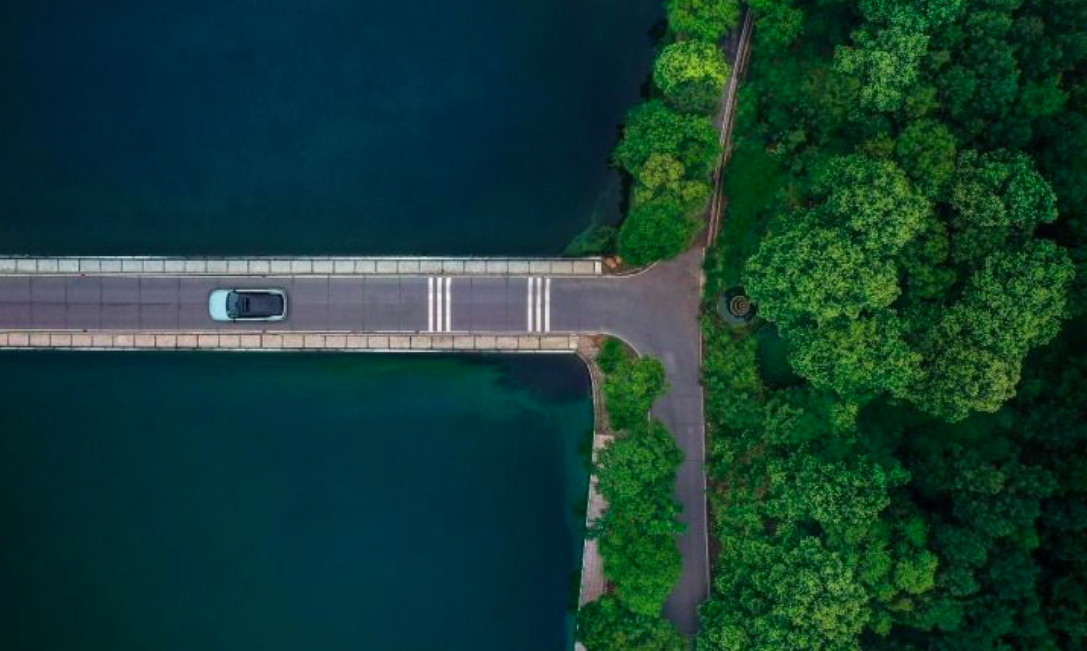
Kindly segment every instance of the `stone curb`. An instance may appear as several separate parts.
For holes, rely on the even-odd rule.
[[[0,275],[175,275],[207,275],[258,276],[277,275],[309,276],[413,275],[502,276],[510,275],[599,276],[604,272],[600,258],[524,258],[419,258],[355,257],[216,258],[200,257],[22,257],[0,257]]]
[[[536,353],[577,352],[580,335],[528,335],[506,336],[463,334],[440,336],[429,334],[384,335],[320,332],[206,332],[108,331],[81,332],[69,331],[10,331],[0,331],[0,349],[147,350],[210,350],[255,351],[263,350],[288,351],[311,350],[373,352],[529,352]]]

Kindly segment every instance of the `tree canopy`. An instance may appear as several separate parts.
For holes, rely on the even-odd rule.
[[[679,41],[665,47],[655,61],[653,68],[653,80],[669,104],[678,111],[688,113],[709,113],[714,111],[719,103],[729,70],[721,50],[716,44],[700,41]]]
[[[709,490],[718,558],[695,649],[863,649],[867,651],[1064,650],[1087,645],[1087,403],[1087,98],[1087,3],[1070,0],[791,0],[774,7],[755,1],[756,42],[737,114],[736,144],[723,186],[731,191],[722,237],[707,257],[707,306],[739,279],[756,303],[758,318],[743,326],[730,326],[708,309],[703,318]],[[797,17],[799,27],[779,31],[782,12]]]
[[[739,3],[735,0],[666,0],[665,4],[669,27],[682,39],[692,39],[715,43],[727,32],[736,26],[739,15]]]

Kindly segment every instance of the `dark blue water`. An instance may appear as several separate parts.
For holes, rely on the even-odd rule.
[[[651,64],[650,30],[661,9],[657,0],[97,0],[6,0],[0,4],[0,251],[39,254],[289,253],[540,254],[557,252],[594,217],[613,218],[619,202],[616,174],[606,165],[622,116],[634,102]]]
[[[585,369],[573,356],[483,358],[419,356],[121,353],[3,353],[0,358],[0,649],[7,651],[234,651],[365,650],[388,651],[563,651],[570,648],[570,588],[579,564],[587,437],[592,421]]]

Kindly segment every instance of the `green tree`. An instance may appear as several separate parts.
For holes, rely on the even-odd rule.
[[[733,581],[717,586],[720,594],[729,595],[728,599],[709,603],[702,611],[702,625],[705,632],[698,640],[698,651],[836,651],[859,650],[858,637],[868,618],[867,597],[852,570],[844,564],[840,556],[828,550],[815,537],[806,537],[788,551],[766,550],[744,567],[746,571],[730,575]]]
[[[993,253],[971,278],[959,302],[952,306],[928,338],[925,352],[925,374],[915,388],[915,401],[922,409],[951,421],[961,420],[973,411],[993,412],[1014,395],[1024,357],[1031,348],[1046,343],[1057,334],[1066,309],[1066,297],[1074,272],[1066,251],[1049,242],[1035,240],[1019,251]]]
[[[722,241],[707,272],[743,282],[788,346],[789,366],[806,379],[763,385],[758,379],[752,336],[709,317],[704,320],[709,493],[720,552],[698,642],[699,651],[802,648],[883,651],[961,651],[967,649],[1075,650],[1087,644],[1087,427],[1082,425],[1087,383],[1083,357],[1087,283],[1072,277],[1073,262],[1087,269],[1087,4],[1079,0],[880,0],[773,3],[753,0],[757,40],[737,117],[745,142],[729,165],[746,186],[731,188]],[[810,538],[852,572],[859,625],[836,637],[805,636],[827,621],[816,608],[806,607],[796,620],[778,616],[778,597],[752,585]],[[775,10],[802,7],[802,24],[771,46]],[[772,161],[770,184],[749,171],[753,160]],[[900,466],[911,474],[908,485],[889,477]],[[1068,306],[1078,309],[1056,339]],[[864,293],[874,277],[882,291]]]
[[[837,71],[860,80],[860,104],[863,109],[874,112],[894,111],[902,106],[906,96],[906,90],[917,81],[919,74],[919,65],[928,43],[928,35],[895,26],[876,31],[860,30],[853,34],[854,46],[839,46],[835,54],[834,66]]]
[[[662,154],[670,156],[681,164],[689,178],[703,180],[707,178],[716,160],[719,148],[717,136],[709,118],[702,116],[680,114],[667,107],[662,101],[653,100],[635,107],[628,115],[623,138],[614,153],[616,163],[633,175],[638,175],[653,154]]]
[[[624,608],[616,598],[607,595],[586,605],[579,611],[577,637],[585,646],[588,651],[686,651],[686,642],[664,618],[636,614]]]
[[[610,374],[616,372],[620,367],[628,362],[627,354],[621,342],[617,339],[608,337],[602,344],[596,360],[598,367],[606,374]]]
[[[850,319],[841,318],[816,326],[810,325],[793,328],[789,333],[790,351],[789,360],[794,369],[817,387],[829,389],[851,402],[861,403],[884,392],[899,398],[907,398],[920,373],[921,356],[906,343],[904,324],[894,313],[886,311],[874,315]]]
[[[688,208],[676,197],[667,194],[638,204],[629,213],[621,226],[618,243],[618,252],[629,264],[642,265],[659,260],[672,258],[686,250],[691,238],[698,227],[698,222],[687,216]]]
[[[823,529],[849,536],[856,536],[879,521],[880,514],[891,504],[888,489],[905,484],[910,474],[897,464],[888,469],[877,463],[861,458],[850,462],[827,462],[805,454],[797,468],[791,470],[784,480],[789,483],[783,499],[794,502],[793,508],[799,508],[799,513],[815,519]]]
[[[744,287],[758,304],[760,315],[787,326],[807,318],[819,323],[840,317],[857,318],[864,312],[888,307],[899,294],[896,269],[891,262],[874,257],[852,243],[852,238],[841,227],[825,227],[812,224],[810,220],[798,219],[783,230],[764,239],[757,253],[747,262]]]
[[[678,508],[673,498],[676,471],[683,457],[670,433],[658,422],[643,422],[633,425],[601,451],[596,466],[598,488],[609,507],[594,526],[601,533],[599,547],[604,563],[604,573],[620,601],[631,611],[643,615],[659,615],[664,601],[679,577],[681,562],[674,538],[682,529],[676,519]]]
[[[895,156],[901,166],[927,197],[935,198],[941,195],[955,172],[957,142],[948,127],[937,121],[930,119],[912,121],[900,133],[895,144]]]
[[[815,195],[824,197],[821,214],[833,222],[846,226],[856,236],[855,241],[862,247],[886,254],[895,253],[920,232],[930,211],[928,203],[922,195],[914,189],[903,172],[891,161],[874,159],[860,155],[831,158],[815,182]]]
[[[647,421],[650,409],[655,399],[667,391],[667,382],[662,364],[656,359],[649,357],[641,357],[628,364],[621,365],[614,373],[608,375],[605,381],[604,390],[606,405],[612,426],[617,429],[624,429],[641,425]]]
[[[635,427],[624,436],[615,439],[600,452],[597,468],[598,489],[614,508],[622,510],[625,517],[639,520],[648,533],[673,533],[675,529],[673,518],[675,509],[671,499],[677,466],[682,462],[682,455],[669,432],[655,421],[652,425]]]
[[[698,41],[679,41],[665,47],[654,62],[653,79],[669,104],[679,111],[687,113],[713,114],[718,104],[729,72],[722,50],[714,43]]]
[[[1038,224],[1051,222],[1057,217],[1056,198],[1049,184],[1037,172],[1030,158],[1021,153],[999,152],[980,154],[975,151],[966,151],[959,157],[956,181],[952,193],[951,201],[962,225],[996,228],[1015,228],[1030,234]]]
[[[681,39],[694,39],[715,43],[727,32],[736,26],[739,15],[739,3],[735,0],[667,0],[665,5],[669,27]]]
[[[682,164],[669,154],[651,154],[636,176],[637,183],[634,189],[634,204],[639,205],[663,198],[673,199],[683,208],[682,217],[703,207],[711,192],[709,184],[702,180],[689,180]]]
[[[866,19],[873,22],[895,25],[916,31],[926,31],[934,27],[945,24],[955,18],[962,8],[963,0],[860,0],[860,9]]]
[[[785,49],[794,42],[801,32],[803,25],[804,13],[789,0],[749,0],[748,5],[750,10],[754,13],[757,26],[755,33],[755,47],[764,50],[776,51]]]

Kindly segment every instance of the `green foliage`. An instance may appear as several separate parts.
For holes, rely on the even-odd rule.
[[[901,393],[909,379],[909,367],[917,363],[901,342],[901,329],[889,315],[850,328],[840,321],[835,327],[830,322],[843,317],[853,319],[885,309],[899,296],[898,276],[893,255],[918,235],[931,213],[926,199],[913,189],[903,172],[891,162],[856,155],[829,159],[813,185],[813,196],[823,200],[813,213],[795,215],[782,231],[766,237],[757,253],[748,261],[745,286],[758,303],[761,314],[785,327],[784,336],[805,349],[795,360],[803,358],[809,371],[835,365],[825,355],[844,342],[856,347],[852,369],[844,367],[836,382],[824,371],[817,382],[864,393],[865,389],[850,382],[848,378],[862,381],[866,363],[887,364],[879,381]],[[864,342],[863,336],[898,334],[885,341]],[[788,329],[807,325],[805,332],[794,337]]]
[[[667,391],[667,384],[662,364],[654,358],[643,357],[620,366],[606,377],[604,388],[607,409],[613,428],[620,429],[639,426],[647,421],[649,411],[655,399]]]
[[[1056,335],[1065,312],[1065,296],[1073,275],[1073,269],[1066,252],[1047,241],[1033,241],[1020,251],[995,253],[985,260],[983,267],[972,276],[960,300],[947,313],[927,339],[926,379],[916,387],[918,404],[925,410],[953,421],[965,418],[972,410],[992,412],[1014,395],[1023,357],[1033,347],[1046,343]]]
[[[803,27],[804,12],[788,0],[749,0],[748,7],[755,14],[757,27],[754,47],[761,50],[782,50],[792,44],[800,33]]]
[[[677,113],[659,100],[652,100],[635,107],[628,115],[623,138],[614,154],[614,159],[618,165],[636,177],[653,154],[666,154],[681,164],[689,178],[702,180],[708,176],[718,152],[717,135],[708,117]]]
[[[669,26],[680,39],[695,39],[715,43],[727,32],[735,27],[739,16],[739,3],[735,0],[666,0],[665,4]]]
[[[788,334],[791,350],[789,360],[793,368],[817,387],[834,391],[848,401],[860,403],[884,392],[899,398],[907,398],[920,373],[921,356],[912,350],[905,340],[905,328],[901,320],[892,312],[886,311],[874,316],[851,319],[841,318],[816,326],[802,326],[792,329]]]
[[[871,22],[896,25],[913,30],[924,30],[944,24],[956,17],[963,4],[963,0],[860,0],[859,5],[864,17]]]
[[[707,274],[719,292],[731,286],[740,284],[744,265],[757,248],[759,238],[772,201],[780,192],[784,183],[782,163],[769,155],[758,144],[748,140],[742,140],[737,144],[729,163],[725,170],[723,193],[727,200],[725,216],[721,223],[717,249],[710,252]]]
[[[890,504],[889,488],[903,484],[909,477],[909,473],[897,466],[888,471],[876,463],[860,460],[851,465],[841,461],[833,462],[823,461],[811,456],[804,456],[797,470],[792,470],[781,479],[789,483],[792,490],[784,490],[785,500],[792,502],[789,506],[797,509],[798,516],[805,514],[817,521],[824,530],[854,538],[858,537]]]
[[[718,331],[711,331],[707,336],[702,382],[706,392],[707,421],[711,426],[718,425],[741,430],[755,427],[762,423],[762,411],[761,400],[764,389],[757,373],[756,360],[756,340],[750,337],[735,341]]]
[[[677,110],[686,113],[713,113],[718,105],[729,71],[722,52],[715,43],[696,41],[679,41],[665,47],[655,61],[653,68],[653,80],[669,104]]]
[[[620,231],[618,242],[618,252],[630,265],[643,265],[658,260],[671,258],[684,251],[698,226],[697,222],[686,215],[686,210],[681,202],[669,195],[638,204],[628,215]]]
[[[681,570],[681,560],[674,538],[683,530],[675,519],[678,509],[672,498],[676,469],[682,458],[669,433],[657,423],[615,440],[604,451],[597,470],[601,493],[608,502],[608,509],[595,526],[601,531],[599,546],[604,573],[616,596],[626,609],[641,615],[658,616],[663,604],[678,578]],[[650,471],[648,476],[638,476],[639,471]]]
[[[703,634],[698,638],[698,651],[794,651],[859,649],[857,638],[867,619],[865,592],[851,569],[847,567],[840,556],[828,550],[816,538],[806,537],[788,551],[745,544],[736,557],[745,571],[725,572],[714,583],[719,594],[730,596],[727,601],[714,601],[707,604],[702,613]]]
[[[681,570],[681,560],[674,538],[678,531],[674,529],[667,532],[647,532],[642,530],[639,521],[627,518],[616,506],[610,506],[599,524],[607,533],[600,538],[599,550],[603,560],[603,570],[617,597],[625,607],[635,613],[650,616],[660,616],[663,603],[679,578]]]
[[[865,156],[854,155],[830,159],[813,187],[815,196],[824,197],[822,214],[833,222],[847,227],[858,245],[874,252],[885,254],[895,253],[914,238],[921,230],[930,210],[928,203],[921,194],[914,189],[903,172],[891,161],[873,159]]]
[[[669,432],[657,422],[650,424],[628,430],[628,435],[617,438],[600,453],[598,469],[598,488],[612,505],[623,510],[626,517],[635,519],[646,528],[646,533],[672,533],[676,529],[671,517],[675,508],[669,502],[674,487],[675,469],[682,460],[682,456]]]
[[[801,217],[784,228],[782,232],[773,234],[764,239],[758,251],[747,263],[744,284],[749,294],[757,303],[761,315],[784,326],[808,319],[821,323],[840,317],[857,318],[864,312],[889,306],[899,294],[896,271],[893,264],[875,259],[862,248],[854,245],[850,235],[843,227],[828,227],[816,225],[813,220]]]
[[[580,611],[578,617],[578,638],[585,646],[588,651],[686,651],[686,642],[664,618],[636,614],[628,610],[613,596],[605,596],[598,600],[585,605]]]
[[[974,151],[967,151],[960,156],[956,183],[952,193],[951,202],[958,212],[960,219],[968,224],[986,227],[1013,227],[1029,232],[1038,224],[1052,222],[1056,217],[1056,198],[1048,183],[1035,171],[1032,161],[1026,155],[1001,152],[980,155]]]
[[[1000,151],[984,154],[966,150],[959,158],[956,180],[952,188],[950,202],[956,212],[952,224],[958,237],[952,254],[956,261],[966,264],[976,263],[994,251],[1020,245],[1031,235],[1037,225],[1054,221],[1056,217],[1056,198],[1050,186],[1035,170],[1028,156]]]
[[[661,259],[671,258],[685,250],[698,225],[695,217],[704,205],[710,191],[706,179],[717,156],[718,146],[716,133],[707,117],[677,113],[658,100],[644,103],[630,112],[623,139],[614,153],[615,161],[633,175],[636,183],[633,206],[622,226],[618,240],[618,253],[631,264],[642,265]]]
[[[606,374],[611,374],[616,372],[620,367],[628,362],[628,355],[621,342],[617,339],[609,337],[602,344],[599,352],[596,358],[596,362],[601,371]]]
[[[683,529],[676,519],[678,507],[673,498],[676,470],[684,458],[670,433],[658,422],[650,420],[648,413],[655,399],[667,389],[662,364],[653,358],[629,359],[617,341],[610,340],[604,344],[599,360],[606,375],[603,388],[609,417],[613,428],[621,431],[599,454],[595,467],[598,489],[608,506],[603,515],[593,526],[598,536],[604,574],[626,614],[621,620],[636,628],[637,616],[658,617],[664,601],[679,577],[682,563],[674,539]],[[644,632],[625,632],[641,640]]]
[[[959,158],[948,201],[951,217],[947,226],[934,219],[929,204],[894,163],[861,155],[828,157],[816,173],[809,192],[816,206],[807,213],[795,212],[784,226],[764,239],[757,253],[746,262],[745,286],[764,317],[776,322],[793,349],[789,360],[795,369],[818,387],[832,390],[850,402],[863,402],[886,392],[951,420],[959,420],[973,410],[992,411],[1013,395],[1022,360],[1030,349],[1049,340],[1057,330],[1073,274],[1064,252],[1032,237],[1036,225],[1054,220],[1056,208],[1053,192],[1025,155],[996,152],[982,155],[967,150]],[[958,302],[938,310],[930,301],[941,298],[959,277],[971,278]],[[913,292],[904,298],[909,314],[904,319],[889,308],[902,297],[902,278]],[[1048,336],[1032,336],[1034,328]]]
[[[613,154],[613,161],[633,177],[635,182],[629,211],[619,233],[617,251],[629,263],[637,266],[673,257],[684,251],[701,223],[703,209],[711,192],[708,178],[720,155],[719,137],[711,119],[716,113],[729,71],[719,43],[724,34],[736,25],[739,8],[737,0],[666,0],[669,28],[668,40],[653,65],[653,81],[663,97],[642,103],[628,113],[623,137]]]
[[[1086,283],[1072,274],[1087,265],[1087,4],[1077,0],[862,0],[856,3],[795,1],[780,4],[800,12],[804,23],[779,45],[757,42],[737,115],[738,149],[728,174],[750,181],[728,208],[721,246],[707,257],[708,297],[744,277],[745,286],[788,345],[789,362],[808,382],[763,385],[756,371],[753,337],[721,330],[711,317],[704,321],[709,494],[719,548],[711,599],[704,607],[697,649],[856,649],[898,651],[985,649],[1077,649],[1087,644],[1087,397]],[[806,600],[807,588],[772,572],[783,565],[799,576],[810,566],[827,567],[817,606]],[[775,9],[754,1],[758,39]],[[771,184],[748,172],[749,161],[759,162]],[[817,562],[786,564],[805,548]],[[1060,331],[1067,312],[1077,319]]]
[[[673,157],[666,154],[652,154],[636,176],[637,184],[634,190],[634,200],[636,204],[643,204],[658,199],[671,199],[676,201],[686,213],[703,206],[710,193],[710,186],[703,180],[688,180],[683,165]]]
[[[955,171],[956,142],[950,130],[942,123],[929,119],[911,121],[898,136],[895,146],[895,156],[910,178],[927,197],[936,197],[942,194]]]
[[[895,26],[874,31],[860,30],[853,35],[854,46],[839,46],[835,56],[835,70],[860,81],[860,107],[868,111],[877,112],[895,111],[902,106],[906,96],[906,90],[918,80],[920,63],[928,42],[928,36],[923,33],[911,31],[901,27]]]

